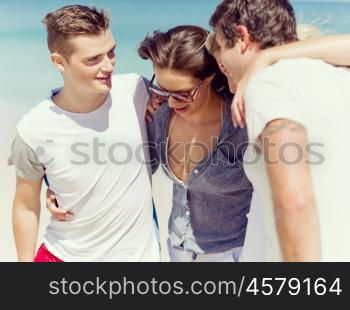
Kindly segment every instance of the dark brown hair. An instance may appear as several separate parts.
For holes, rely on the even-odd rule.
[[[227,89],[227,80],[220,70],[214,57],[209,54],[205,47],[206,39],[209,33],[207,30],[197,26],[188,26],[184,25],[173,28],[165,32],[156,31],[151,35],[147,35],[140,45],[138,51],[139,56],[143,59],[152,61],[152,63],[160,68],[167,68],[189,73],[195,77],[202,80],[214,74],[216,74],[211,85],[217,90],[224,87]]]
[[[225,41],[226,46],[230,48],[234,46],[239,36],[237,32],[236,27],[240,25],[246,27],[250,35],[252,41],[258,43],[261,49],[267,48],[292,42],[297,40],[296,25],[296,21],[293,8],[288,0],[224,0],[216,9],[210,20],[210,24],[213,28],[215,32],[222,34]]]
[[[69,41],[69,39],[75,36],[84,34],[91,35],[98,35],[109,28],[109,15],[103,10],[99,10],[94,7],[91,7],[79,5],[69,5],[71,6],[66,6],[59,9],[46,15],[43,21],[47,29],[47,37],[48,47],[51,52],[58,52],[67,58],[72,54],[73,49]]]

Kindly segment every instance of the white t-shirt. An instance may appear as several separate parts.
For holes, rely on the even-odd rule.
[[[309,158],[316,201],[320,222],[323,261],[350,261],[350,244],[348,240],[350,233],[350,204],[348,187],[350,174],[350,72],[342,68],[337,68],[318,60],[301,58],[281,61],[258,74],[248,86],[245,94],[246,116],[249,138],[250,142],[255,142],[269,122],[276,119],[288,119],[300,123],[306,128],[310,145]],[[254,188],[253,198],[249,215],[246,238],[241,261],[281,261],[282,258],[276,230],[270,187],[265,165],[262,156],[257,153],[253,147],[249,147],[245,155],[245,171]]]
[[[157,233],[153,218],[153,205],[150,179],[145,162],[145,156],[142,133],[145,129],[143,120],[148,96],[143,80],[137,74],[114,75],[112,89],[105,103],[92,113],[71,113],[60,108],[49,97],[23,117],[17,127],[18,135],[13,147],[10,162],[16,165],[17,175],[23,178],[36,179],[46,174],[51,189],[56,193],[59,206],[73,212],[76,216],[70,221],[59,221],[52,219],[47,229],[44,242],[49,251],[64,261],[159,261],[160,257]],[[27,146],[19,148],[21,141]]]

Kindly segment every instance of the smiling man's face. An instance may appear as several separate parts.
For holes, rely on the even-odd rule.
[[[254,43],[249,40],[249,36],[245,28],[246,38],[238,39],[233,47],[228,47],[222,34],[218,33],[215,34],[216,41],[219,47],[216,53],[217,55],[216,57],[222,65],[228,72],[224,73],[231,79],[231,84],[237,85],[243,76],[258,54],[259,53],[259,49],[258,45]]]
[[[111,31],[107,30],[97,35],[79,35],[70,39],[70,43],[73,49],[73,53],[69,57],[64,63],[64,69],[63,73],[65,81],[75,88],[88,94],[99,94],[108,93],[112,86],[111,79],[115,63],[115,52],[116,44]]]

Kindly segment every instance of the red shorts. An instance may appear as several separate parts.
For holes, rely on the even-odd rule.
[[[50,252],[48,250],[44,244],[45,243],[43,243],[38,250],[38,251],[35,258],[34,257],[34,262],[64,262],[55,256]]]

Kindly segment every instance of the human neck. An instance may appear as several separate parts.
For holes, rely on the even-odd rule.
[[[183,119],[190,123],[197,125],[206,125],[221,120],[221,107],[222,101],[220,95],[214,91],[211,87],[208,87],[207,92],[208,93],[202,94],[203,100],[201,105],[201,109],[195,113],[188,115],[180,115]]]
[[[54,95],[54,100],[57,105],[63,109],[69,112],[78,113],[88,113],[92,112],[96,110],[103,105],[108,95],[103,93],[101,94],[84,94],[75,90],[74,88],[65,85],[61,91],[55,96]]]

